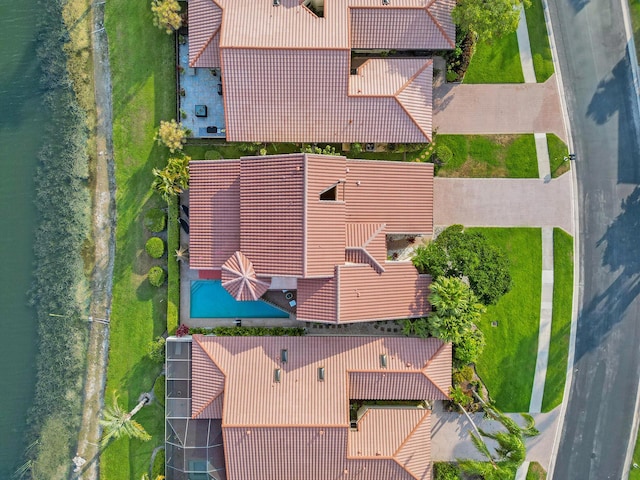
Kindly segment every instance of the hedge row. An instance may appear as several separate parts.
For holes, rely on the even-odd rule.
[[[188,333],[191,334],[212,334],[218,336],[301,336],[305,335],[305,329],[297,327],[235,327],[194,328],[189,328]]]
[[[180,226],[178,222],[179,213],[178,206],[178,199],[174,198],[169,202],[168,223],[168,229],[167,233],[168,237],[168,280],[167,303],[167,330],[170,335],[174,335],[178,327],[179,321],[180,289],[180,272],[179,263],[174,254],[180,248]]]

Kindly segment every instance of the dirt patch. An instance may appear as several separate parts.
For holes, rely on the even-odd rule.
[[[93,4],[83,0],[86,9],[81,12],[90,19],[91,34],[91,55],[84,55],[85,60],[92,60],[92,70],[93,82],[84,82],[85,86],[91,85],[95,99],[94,106],[86,102],[84,106],[95,120],[95,128],[93,138],[89,145],[92,161],[93,209],[92,220],[93,242],[93,269],[91,279],[91,302],[90,309],[92,320],[87,357],[87,369],[84,388],[83,415],[78,441],[78,453],[88,461],[85,468],[74,477],[95,480],[99,479],[99,442],[101,435],[100,419],[103,402],[109,341],[109,312],[111,301],[112,282],[115,252],[115,176],[113,160],[111,87],[107,39],[104,27],[104,3]],[[91,96],[85,91],[82,95],[85,99]]]

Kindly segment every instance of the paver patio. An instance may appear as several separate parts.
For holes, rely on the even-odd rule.
[[[462,224],[466,226],[499,227],[559,227],[573,235],[572,208],[572,183],[570,174],[565,174],[548,182],[538,179],[466,178],[451,178],[435,177],[434,182],[434,224],[438,226],[446,226],[454,224]]]
[[[439,133],[446,134],[509,134],[542,132],[555,134],[566,142],[566,137],[555,75],[552,75],[545,83],[513,84],[444,84],[434,88],[433,115],[433,124]]]

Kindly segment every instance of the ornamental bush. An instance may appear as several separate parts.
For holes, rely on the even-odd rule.
[[[162,232],[166,227],[166,219],[167,217],[165,211],[159,208],[152,208],[146,212],[144,219],[144,226],[151,232],[155,233]]]
[[[149,270],[148,275],[148,279],[150,284],[155,287],[159,287],[163,285],[166,279],[166,273],[162,268],[158,266],[154,266]]]
[[[165,359],[165,344],[166,342],[164,337],[158,336],[155,340],[150,342],[148,345],[148,357],[153,361],[159,363],[163,363]]]
[[[157,237],[152,237],[146,242],[145,249],[150,256],[157,259],[162,257],[165,251],[165,246],[164,242],[161,238]]]
[[[490,244],[481,232],[466,232],[462,225],[452,225],[446,229],[432,242],[425,246],[418,247],[414,253],[413,262],[417,269],[422,273],[429,273],[435,280],[442,276],[463,278],[467,277],[471,288],[480,302],[486,305],[495,304],[499,298],[510,290],[512,281],[509,271],[509,259],[503,251]]]
[[[186,144],[187,133],[186,129],[174,119],[167,121],[161,121],[158,131],[155,138],[160,143],[168,147],[171,153],[173,153],[177,150],[182,150],[184,142]]]

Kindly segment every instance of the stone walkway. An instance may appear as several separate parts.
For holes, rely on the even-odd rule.
[[[554,73],[544,84],[446,84],[434,88],[433,115],[433,126],[440,134],[514,134],[539,132],[554,133],[566,142],[566,138],[557,86]]]

